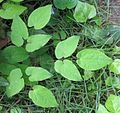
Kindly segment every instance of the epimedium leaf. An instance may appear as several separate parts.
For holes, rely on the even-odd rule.
[[[15,17],[13,16],[18,16],[22,14],[27,8],[23,6],[15,4],[9,3],[5,3],[2,5],[2,9],[0,9],[0,17],[6,19],[12,19]]]
[[[22,111],[23,110],[18,107],[13,107],[10,109],[10,113],[25,113]]]
[[[50,39],[52,36],[51,35],[39,34],[37,35],[33,35],[29,37],[28,38],[27,42],[26,49],[28,52],[34,52],[34,51],[39,49],[45,45]]]
[[[52,5],[45,5],[47,6],[40,7],[33,11],[30,15],[28,19],[28,26],[30,27],[34,26],[35,29],[40,29],[44,27],[49,21],[51,16]]]
[[[58,105],[58,103],[57,103],[55,98],[52,92],[48,89],[43,86],[39,85],[37,85],[33,87],[33,90],[29,91],[29,98],[31,98],[34,104],[39,106],[42,107],[46,108],[49,107],[57,107]]]
[[[74,19],[75,18],[77,22],[82,22],[80,23],[85,22],[86,22],[88,18],[89,19],[90,19],[96,16],[96,10],[94,6],[87,3],[78,1],[78,3],[75,9],[74,15]]]
[[[0,3],[4,1],[5,0],[0,0]]]
[[[16,66],[11,64],[5,63],[0,63],[0,72],[5,75],[9,75],[12,70],[16,68]]]
[[[29,80],[33,82],[34,81],[42,81],[47,79],[53,76],[52,74],[47,71],[47,70],[40,67],[27,67],[26,71],[25,71],[28,76],[29,74]]]
[[[109,69],[110,71],[116,74],[120,74],[120,59],[115,59],[112,63],[111,65],[110,63]]]
[[[76,61],[78,65],[82,68],[86,70],[98,70],[108,65],[112,62],[112,59],[104,54],[104,53],[96,49],[83,49],[85,50],[80,50],[82,51],[78,52],[77,57],[77,61]]]
[[[15,16],[13,19],[13,20],[11,28],[12,32],[11,33],[11,37],[12,43],[19,47],[20,46],[22,46],[24,42],[25,41],[22,39],[27,39],[28,37],[28,31],[27,27],[23,21],[19,16]]]
[[[120,77],[115,77],[117,76],[114,77],[111,76],[107,77],[107,79],[105,81],[106,86],[110,86],[116,88],[116,89],[120,89]]]
[[[101,104],[99,104],[99,107],[97,112],[95,113],[109,113],[105,107]]]
[[[111,94],[108,98],[105,104],[106,108],[112,113],[119,113],[120,111],[120,96],[118,96]]]
[[[24,43],[24,41],[22,37],[18,34],[17,33],[17,32],[12,31],[11,34],[11,39],[12,43],[18,47],[22,46]]]
[[[50,73],[54,72],[54,60],[49,54],[45,53],[41,55],[40,54],[39,63],[40,61],[40,66],[45,69],[46,69],[50,72],[52,72]]]
[[[79,38],[81,37],[77,36],[72,36],[70,37],[65,40],[58,43],[55,50],[55,54],[58,59],[62,58],[62,57],[66,58],[72,55],[76,49],[79,41]]]
[[[53,1],[56,8],[63,10],[67,8],[70,9],[74,8],[77,4],[78,2],[78,0],[55,0]]]
[[[96,74],[93,72],[88,70],[84,70],[84,77],[83,75],[84,80],[88,80],[94,76]]]
[[[5,48],[2,53],[4,57],[8,62],[13,64],[14,63],[21,62],[27,59],[29,56],[25,49],[23,47],[9,46]]]
[[[8,81],[3,77],[0,77],[0,86],[5,86],[9,85]]]
[[[55,66],[54,67],[56,71],[57,72],[63,76],[64,77],[70,80],[75,81],[81,81],[82,79],[82,78],[78,70],[75,65],[74,65],[72,61],[68,60],[62,60],[64,61],[58,60],[55,62]]]
[[[11,97],[19,93],[24,87],[24,79],[22,77],[23,75],[20,69],[18,68],[15,69],[10,72],[10,74],[8,78],[7,78],[9,82],[9,84],[6,88],[6,93],[8,97]]]
[[[10,0],[14,2],[20,2],[25,0]]]

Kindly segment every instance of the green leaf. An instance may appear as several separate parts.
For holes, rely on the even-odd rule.
[[[40,34],[36,35],[33,35],[29,37],[28,38],[27,42],[26,49],[28,52],[34,52],[34,51],[39,49],[45,45],[50,39],[52,36],[48,35]]]
[[[26,72],[26,74],[30,76],[29,79],[29,80],[33,82],[34,81],[42,81],[47,79],[53,76],[53,75],[46,70],[40,67],[28,67],[25,72]]]
[[[22,46],[24,42],[23,38],[24,39],[27,39],[28,37],[28,31],[27,27],[23,21],[19,16],[17,16],[13,18],[13,22],[11,28],[12,31],[11,36],[12,43],[19,47],[20,46]]]
[[[86,70],[98,70],[108,65],[112,62],[112,59],[107,56],[102,52],[96,49],[85,49],[81,51],[77,54],[77,64],[82,68]]]
[[[95,74],[94,72],[88,70],[84,70],[84,77],[83,75],[84,80],[87,80],[93,77]]]
[[[108,86],[115,87],[113,88],[120,89],[120,78],[118,77],[110,77],[112,76],[108,77],[105,81],[105,84]]]
[[[115,59],[113,63],[109,66],[109,70],[114,73],[116,74],[120,74],[120,59]]]
[[[101,104],[99,104],[99,107],[97,112],[95,113],[109,113],[105,107]]]
[[[29,57],[27,52],[26,52],[24,48],[20,47],[13,46],[9,46],[5,48],[2,53],[6,60],[10,63],[14,63],[21,62],[25,60]]]
[[[75,18],[77,22],[86,22],[88,18],[89,19],[90,19],[96,16],[96,10],[94,6],[87,3],[82,2],[78,1],[78,3],[75,9],[74,15],[74,19]]]
[[[72,36],[63,41],[59,42],[55,50],[55,54],[58,59],[62,58],[62,57],[66,58],[72,55],[76,49],[79,41],[79,36]]]
[[[42,54],[39,59],[40,60],[39,63],[40,61],[40,66],[45,69],[46,69],[51,72],[54,72],[54,60],[51,56],[46,53],[44,54]]]
[[[15,17],[13,16],[18,16],[22,14],[27,8],[23,6],[15,4],[9,3],[5,3],[1,6],[4,8],[0,10],[0,17],[6,19],[12,19]]]
[[[20,77],[22,77],[22,73],[20,69],[19,68],[15,68],[17,69],[12,70],[8,78],[7,78],[10,84],[6,87],[6,93],[8,97],[11,97],[15,95],[21,91],[24,87],[24,79]]]
[[[120,113],[120,97],[115,95],[113,95],[111,94],[108,98],[105,104],[106,108],[112,113]]]
[[[8,81],[4,78],[2,77],[0,77],[0,86],[5,86],[9,85]]]
[[[9,75],[12,70],[16,68],[16,67],[17,66],[6,63],[0,63],[0,72],[5,75]]]
[[[51,16],[52,5],[45,5],[47,6],[40,7],[33,11],[29,17],[28,20],[28,26],[30,27],[34,26],[35,29],[40,29],[44,27],[49,21]]]
[[[0,3],[3,1],[5,0],[0,0]]]
[[[10,0],[14,2],[20,2],[24,0],[22,0]]]
[[[80,74],[78,70],[74,64],[73,65],[72,61],[68,60],[62,60],[64,61],[57,60],[55,63],[55,67],[54,67],[57,73],[58,72],[59,73],[64,77],[70,80],[75,81],[81,81],[82,79]]]
[[[55,0],[53,1],[56,8],[63,10],[67,8],[70,9],[74,8],[77,4],[78,2],[78,0]]]
[[[46,108],[49,107],[57,107],[58,105],[54,96],[51,91],[46,88],[45,87],[40,85],[37,85],[33,87],[33,90],[29,91],[29,98],[31,98],[34,104],[39,106],[42,107]]]
[[[10,111],[10,113],[25,113],[23,112],[22,111],[19,107],[13,107]]]

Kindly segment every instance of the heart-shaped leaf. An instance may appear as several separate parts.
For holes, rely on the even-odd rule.
[[[77,59],[78,57],[77,62],[77,64],[82,68],[86,70],[98,70],[108,65],[112,62],[112,59],[107,56],[102,52],[98,50],[94,49],[85,49],[81,51],[77,54]]]
[[[48,5],[38,8],[32,12],[28,19],[28,26],[30,27],[34,26],[35,29],[40,29],[44,27],[49,21],[51,16],[52,5]]]
[[[57,73],[58,72],[59,73],[64,77],[70,80],[75,81],[81,81],[82,79],[80,74],[78,70],[74,64],[73,65],[72,61],[68,60],[62,60],[64,61],[57,60],[55,63],[55,67],[54,67]]]
[[[95,113],[109,113],[105,107],[101,104],[99,104],[99,107],[97,112]]]
[[[11,28],[12,31],[11,36],[12,43],[19,47],[20,46],[22,46],[24,42],[23,38],[24,39],[27,39],[28,37],[28,31],[27,27],[23,21],[19,16],[17,16],[13,18],[13,22]]]
[[[21,62],[25,60],[29,57],[28,54],[24,48],[20,47],[13,46],[9,46],[5,48],[2,53],[5,59],[10,63],[14,63]]]
[[[120,74],[120,59],[115,59],[113,63],[109,66],[110,71],[115,73],[116,74]]]
[[[0,17],[4,18],[5,19],[12,19],[15,17],[13,16],[18,16],[22,14],[27,8],[23,6],[15,4],[9,3],[5,3],[1,6],[4,8],[0,10]]]
[[[10,84],[6,87],[6,93],[8,97],[11,97],[15,95],[21,91],[24,87],[24,79],[20,77],[22,77],[22,73],[20,69],[18,68],[15,69],[10,72],[10,74],[8,78],[7,78]]]
[[[75,9],[74,15],[74,19],[75,18],[77,22],[85,22],[88,20],[86,19],[90,19],[96,16],[96,10],[94,6],[87,3],[81,2],[79,1]]]
[[[26,49],[28,52],[32,52],[39,49],[45,45],[50,39],[52,36],[48,35],[40,34],[36,35],[33,35],[29,37],[28,38],[27,42]]]
[[[57,107],[58,105],[54,96],[51,91],[46,88],[45,87],[40,85],[37,85],[33,87],[33,90],[29,91],[29,98],[31,98],[34,104],[45,108],[46,107]]]
[[[54,4],[56,8],[63,10],[67,8],[70,9],[74,8],[77,4],[78,2],[78,0],[54,0]]]
[[[113,95],[111,94],[108,98],[105,104],[106,108],[111,112],[109,113],[120,113],[120,96]]]
[[[26,70],[26,74],[30,76],[29,79],[29,80],[33,82],[34,81],[42,81],[47,79],[53,76],[53,75],[46,70],[40,67],[28,67]]]
[[[63,57],[66,58],[72,55],[76,49],[79,41],[79,36],[72,36],[63,41],[59,42],[57,46],[56,45],[55,54],[58,59],[59,59]]]

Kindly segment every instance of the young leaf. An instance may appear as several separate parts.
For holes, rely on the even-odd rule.
[[[6,87],[6,93],[8,97],[11,97],[15,95],[21,91],[24,87],[24,79],[20,77],[22,77],[22,73],[20,69],[18,68],[15,69],[10,72],[10,74],[8,78],[7,78],[10,84]]]
[[[77,4],[78,2],[78,0],[55,0],[53,1],[56,8],[63,10],[67,8],[70,9],[74,8]]]
[[[49,21],[51,16],[52,5],[48,5],[38,8],[32,12],[28,19],[28,26],[30,27],[34,26],[35,29],[40,29],[44,27]]]
[[[105,84],[108,86],[115,87],[113,88],[120,89],[120,78],[118,77],[110,77],[112,76],[108,77],[105,81]]]
[[[112,113],[120,113],[120,97],[115,95],[113,95],[111,94],[108,98],[105,104],[106,108]]]
[[[84,80],[87,80],[93,77],[95,74],[94,72],[88,70],[84,70],[84,77],[83,75]]]
[[[5,48],[2,53],[6,60],[10,63],[14,63],[21,62],[25,60],[29,57],[27,52],[26,52],[24,48],[20,47],[13,46],[9,46]]]
[[[75,18],[77,22],[86,22],[88,18],[89,19],[90,19],[96,16],[96,10],[94,6],[87,3],[82,2],[78,1],[78,3],[75,9],[74,15],[74,19]]]
[[[101,104],[99,104],[99,107],[97,112],[95,113],[109,113],[105,107]]]
[[[114,73],[116,74],[120,74],[120,59],[115,59],[113,63],[109,66],[109,70]]]
[[[59,42],[55,50],[55,54],[58,59],[62,58],[62,57],[66,58],[72,55],[76,49],[79,41],[79,36],[72,36],[63,41]]]
[[[64,77],[70,80],[75,81],[81,81],[82,79],[80,74],[78,70],[74,64],[73,65],[72,61],[68,60],[64,60],[64,61],[57,60],[55,63],[55,67],[54,67],[57,73],[58,72],[59,73]]]
[[[34,81],[42,81],[47,79],[53,76],[53,75],[46,70],[40,67],[28,67],[25,72],[26,72],[26,74],[30,76],[29,79],[29,80],[33,82]]]
[[[12,110],[11,108],[10,113],[23,113],[25,112],[21,112],[23,111],[18,107],[12,107]]]
[[[27,39],[28,37],[28,31],[27,27],[23,21],[19,16],[15,16],[13,19],[13,22],[11,28],[12,31],[11,36],[12,43],[19,47],[20,46],[22,46],[24,42],[23,38],[24,39]]]
[[[27,8],[23,6],[15,4],[9,3],[5,3],[1,6],[4,8],[0,10],[0,17],[6,19],[12,19],[15,17],[13,16],[18,16],[22,14]]]
[[[40,49],[42,47],[50,40],[51,36],[49,35],[39,34],[37,35],[33,35],[29,37],[28,38],[27,42],[26,49],[28,52],[34,52],[36,50]]]
[[[37,85],[33,87],[33,90],[29,91],[29,98],[31,98],[34,104],[39,106],[42,107],[46,108],[49,107],[57,107],[58,105],[58,103],[57,103],[55,98],[51,91],[46,88],[45,87],[40,85]]]
[[[100,50],[92,49],[85,49],[81,51],[77,54],[77,59],[78,57],[77,62],[77,64],[82,68],[86,70],[98,70],[108,65],[112,62],[112,59],[107,56],[102,52],[98,51]]]

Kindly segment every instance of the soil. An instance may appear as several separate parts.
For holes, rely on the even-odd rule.
[[[111,14],[110,18],[110,22],[115,23],[116,23],[120,24],[120,0],[109,0],[111,1],[110,6]]]

